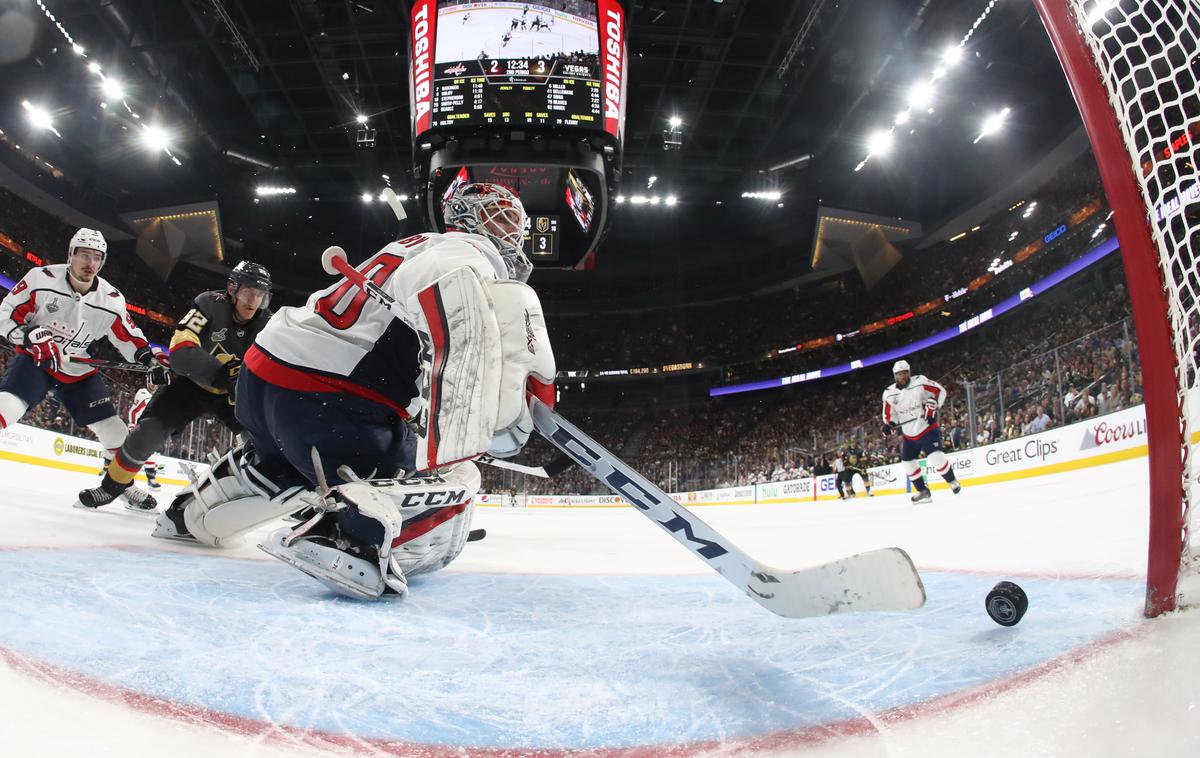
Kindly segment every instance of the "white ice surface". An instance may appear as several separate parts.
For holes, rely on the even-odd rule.
[[[958,499],[942,490],[932,504],[915,508],[902,496],[795,506],[701,507],[697,513],[748,551],[779,567],[801,566],[891,544],[907,549],[921,569],[979,573],[989,578],[1099,582],[1144,575],[1146,535],[1146,461],[1138,460],[1048,477],[966,489]],[[766,752],[829,756],[1076,756],[1200,755],[1200,612],[1188,612],[1149,622],[1137,621],[1138,603],[1120,611],[1128,637],[1087,649],[1036,674],[936,702],[898,717],[858,707],[873,727],[851,735],[817,739]],[[118,755],[123,756],[316,755],[287,733],[252,736],[146,712],[12,669],[0,656],[0,755]],[[651,576],[706,575],[703,565],[633,510],[478,510],[475,525],[488,528],[488,539],[470,546],[446,574]],[[198,550],[149,539],[151,518],[119,509],[89,514],[70,508],[74,493],[94,478],[0,461],[0,548],[127,546],[197,555]],[[894,624],[896,636],[914,634],[904,615],[863,615],[861,624]],[[250,546],[221,555],[271,561]],[[679,618],[680,627],[705,627],[706,618]],[[982,601],[977,615],[964,617],[960,624],[978,626]],[[425,588],[428,593],[453,588],[450,582]],[[992,625],[978,637],[1008,633]],[[603,627],[607,609],[596,608],[597,625]],[[1030,617],[1012,632],[1029,632]],[[88,564],[71,567],[86,579]],[[355,752],[373,752],[364,742]]]

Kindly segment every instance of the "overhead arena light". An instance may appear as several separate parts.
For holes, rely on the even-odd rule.
[[[957,45],[951,45],[944,50],[942,57],[942,62],[948,66],[952,66],[961,62],[963,55],[963,50],[961,46]]]
[[[110,77],[104,77],[101,83],[101,89],[104,95],[107,100],[124,100],[125,94],[122,84],[114,78]]]
[[[909,105],[915,109],[925,108],[932,102],[935,92],[932,82],[922,81],[915,84],[911,89],[909,95]]]
[[[973,143],[977,143],[982,139],[1001,130],[1011,109],[1006,107],[1000,111],[992,114],[984,119],[981,132],[976,138]]]
[[[31,104],[28,100],[23,100],[21,104],[23,109],[26,111],[26,116],[31,125],[38,130],[47,130],[52,132],[57,136],[61,137],[61,134],[54,128],[53,119],[49,111],[43,107]]]
[[[672,206],[676,205],[678,201],[676,196],[670,195],[665,198],[665,204],[668,206]]]
[[[668,121],[669,126],[673,129],[679,128],[682,124],[682,119],[678,116],[671,116]]]
[[[869,153],[873,156],[886,156],[891,150],[894,144],[894,136],[892,131],[879,130],[873,133],[869,136],[867,145]]]
[[[168,150],[170,146],[170,140],[168,134],[161,126],[153,124],[143,124],[142,142],[150,149],[155,152]]]
[[[623,204],[627,201],[624,195],[617,195],[615,199],[616,203],[619,204]]]
[[[752,199],[758,199],[778,202],[782,197],[782,193],[778,191],[768,191],[764,192],[745,192],[741,193],[741,198]]]
[[[367,192],[361,193],[361,198],[362,202],[368,204],[372,202],[374,198],[374,194]]]
[[[368,120],[368,116],[364,114],[360,113],[355,116],[357,123],[362,124],[366,124]]]
[[[87,64],[87,69],[90,73],[98,75],[101,73],[101,68],[97,62],[93,61]]]
[[[280,186],[262,185],[255,188],[255,194],[261,197],[296,194],[296,187],[284,186]]]

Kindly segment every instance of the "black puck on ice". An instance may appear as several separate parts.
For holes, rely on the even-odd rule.
[[[1004,626],[1014,626],[1021,620],[1028,607],[1028,599],[1023,589],[1011,581],[1001,581],[995,585],[986,598],[985,605],[988,615],[997,623]]]
[[[486,536],[486,530],[481,528],[472,530],[468,533],[467,542],[474,542],[483,540]]]

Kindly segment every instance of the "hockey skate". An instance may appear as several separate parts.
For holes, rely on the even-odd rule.
[[[157,507],[157,501],[153,496],[146,492],[135,486],[130,486],[123,494],[126,504],[126,509],[135,512],[146,513],[155,511]]]
[[[158,482],[156,478],[148,478],[147,483],[148,488],[155,491],[160,490],[162,485]]]
[[[95,510],[116,500],[121,495],[112,493],[107,490],[102,486],[98,486],[93,488],[83,490],[78,494],[78,498],[74,505],[74,507],[84,510]]]
[[[955,481],[951,482],[950,486],[952,493],[956,495],[960,493],[962,486],[956,479]]]
[[[932,492],[928,489],[918,491],[911,499],[911,502],[915,504],[931,502],[932,500]]]
[[[164,512],[158,515],[152,537],[188,542],[197,542],[194,536],[192,536],[186,526],[184,519],[184,508],[176,506],[184,501],[177,498]]]

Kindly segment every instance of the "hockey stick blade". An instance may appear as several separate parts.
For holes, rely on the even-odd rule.
[[[129,363],[123,362],[72,356],[69,360],[73,363],[84,364],[99,369],[111,369],[129,371],[139,373],[149,373],[152,367],[137,363]]]
[[[484,454],[478,457],[477,461],[483,464],[524,474],[541,478],[550,478],[546,468],[538,466],[536,467],[513,463],[502,459],[497,459],[490,455]]]
[[[754,560],[632,468],[536,398],[529,399],[535,429],[552,444],[671,535],[675,539],[763,607],[785,618],[804,618],[859,611],[897,611],[917,609],[925,603],[924,586],[908,554],[897,548],[878,549],[810,568],[793,571],[780,570]]]

